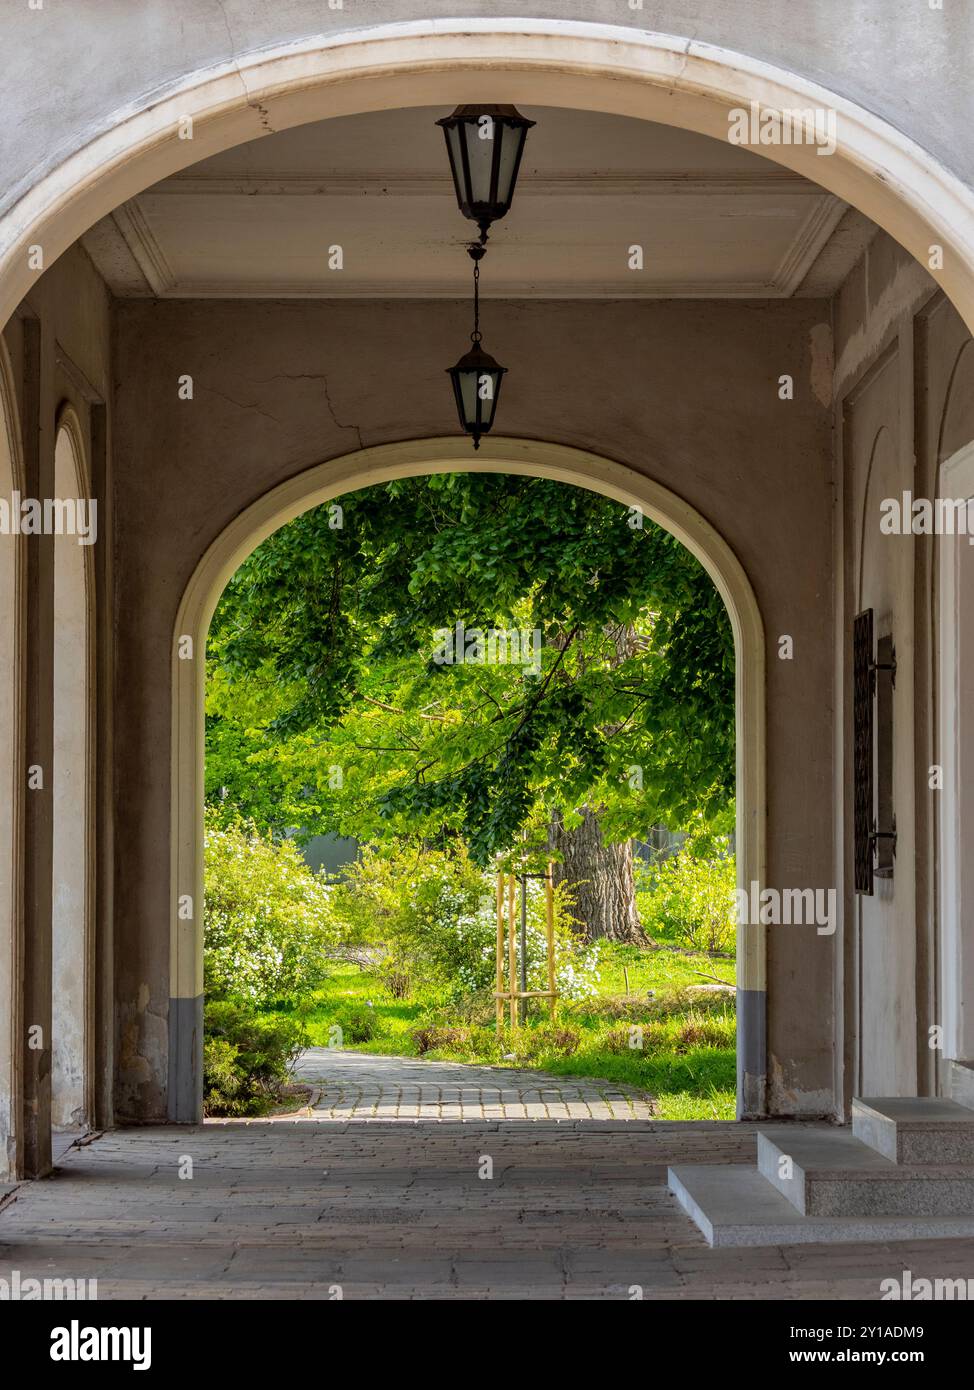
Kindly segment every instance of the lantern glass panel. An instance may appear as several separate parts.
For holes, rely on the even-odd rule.
[[[478,401],[484,430],[489,429],[493,421],[502,378],[503,369],[482,372],[478,374],[477,383]]]
[[[462,208],[467,200],[467,192],[464,185],[464,164],[461,150],[463,135],[463,127],[446,125],[443,128],[447,144],[451,171],[458,203]]]
[[[496,201],[492,196],[492,176],[496,143],[503,135],[503,129],[497,122],[493,123],[493,138],[482,138],[480,122],[463,126],[466,139],[467,155],[470,174],[469,189],[471,205],[491,205]]]
[[[504,127],[499,159],[497,193],[497,201],[509,209],[513,193],[513,182],[527,130]],[[502,127],[498,126],[498,132]]]
[[[468,424],[478,423],[478,397],[477,393],[478,375],[477,371],[463,371],[459,376],[463,415],[464,421]]]

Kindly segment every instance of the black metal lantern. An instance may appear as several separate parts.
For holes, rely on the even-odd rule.
[[[464,216],[478,224],[482,243],[486,242],[490,224],[506,215],[511,205],[527,132],[535,123],[525,118],[512,106],[467,106],[458,107],[451,115],[436,122],[443,128],[459,207]]]
[[[467,249],[474,261],[474,328],[471,334],[472,346],[448,372],[451,378],[460,424],[464,431],[472,437],[474,448],[478,449],[481,436],[488,433],[493,423],[503,375],[508,371],[482,348],[479,326],[479,262],[485,253],[483,247],[475,244]]]
[[[474,448],[478,449],[481,436],[489,431],[493,423],[502,377],[507,369],[501,366],[475,341],[473,347],[449,370],[461,425],[473,440]]]

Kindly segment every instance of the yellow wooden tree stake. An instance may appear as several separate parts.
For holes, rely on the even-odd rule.
[[[548,981],[550,1016],[553,1021],[556,1016],[555,960],[554,913],[553,864],[549,860],[545,877],[546,905],[547,948]]]
[[[504,875],[498,871],[496,900],[497,916],[496,956],[496,984],[495,991],[496,1013],[496,1029],[499,1034],[503,1026],[503,1001],[501,997],[503,990],[504,905]]]
[[[517,1020],[516,979],[515,910],[516,878],[512,872],[509,879],[508,916],[509,938],[508,942],[509,976],[510,1024],[512,1030],[516,1025]]]

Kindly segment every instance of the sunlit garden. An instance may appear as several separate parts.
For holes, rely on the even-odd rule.
[[[266,1114],[295,1102],[287,1085],[290,1063],[309,1045],[605,1079],[649,1092],[663,1119],[731,1119],[735,1103],[733,776],[733,650],[724,608],[699,564],[667,534],[604,497],[537,479],[451,474],[376,487],[307,513],[264,542],[231,580],[213,622],[208,655],[205,986],[206,994],[205,1105],[210,1115]],[[355,852],[328,871],[312,868],[306,846],[320,836],[349,836]]]

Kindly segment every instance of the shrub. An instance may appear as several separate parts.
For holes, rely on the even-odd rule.
[[[455,1051],[470,1044],[470,1030],[462,1027],[454,1027],[431,1025],[426,1025],[414,1031],[411,1036],[420,1056],[435,1050]]]
[[[452,989],[455,1000],[463,995],[492,995],[495,983],[496,955],[496,888],[493,876],[483,875],[480,900],[465,911],[446,910],[426,915],[418,935],[418,949],[428,958],[438,980]],[[555,891],[554,931],[555,949],[555,985],[561,999],[579,999],[595,994],[599,979],[600,943],[588,943],[573,928],[568,885],[560,884]],[[545,887],[541,883],[529,881],[526,937],[528,962],[527,987],[530,992],[548,989]]]
[[[608,995],[579,1001],[570,1006],[571,1015],[583,1018],[602,1019],[609,1021],[621,1021],[641,1023],[658,1008],[657,1000],[637,995]]]
[[[635,1054],[651,1052],[667,1046],[667,1037],[665,1029],[658,1023],[649,1022],[630,1025],[618,1025],[607,1030],[599,1039],[599,1046],[610,1053],[621,1054]],[[641,1029],[640,1034],[632,1031],[637,1028]],[[636,1045],[641,1039],[642,1047]]]
[[[375,1010],[367,1005],[355,1003],[339,1004],[333,1011],[332,1016],[328,1021],[331,1027],[341,1028],[341,1040],[338,1045],[349,1043],[363,1043],[371,1041],[380,1030]]]
[[[692,950],[714,952],[733,952],[735,940],[734,892],[736,885],[735,861],[731,855],[714,853],[712,837],[702,844],[690,837],[679,852],[658,863],[648,872],[646,888],[640,895],[640,910],[644,925],[649,934],[673,938]],[[699,854],[700,847],[706,851],[705,857]],[[726,840],[719,845],[726,850]]]
[[[336,937],[326,883],[308,867],[291,841],[272,842],[244,825],[219,826],[208,816],[205,839],[204,959],[205,988],[209,997],[240,997],[264,1008],[281,1001],[294,1002],[321,984],[327,972],[326,950]]]
[[[386,975],[409,976],[410,983],[451,990],[453,999],[493,991],[496,941],[496,886],[494,876],[473,866],[461,843],[447,850],[420,848],[402,842],[366,848],[333,894],[331,907],[344,941],[388,946],[388,956],[382,965]],[[598,982],[599,945],[586,943],[573,929],[570,892],[564,883],[555,892],[556,986],[564,999],[580,998],[595,992]],[[528,889],[528,989],[547,989],[544,886],[531,880]]]
[[[522,1045],[523,1050],[519,1055],[532,1062],[545,1054],[555,1054],[567,1057],[573,1055],[578,1049],[581,1038],[580,1032],[575,1028],[549,1023],[537,1025],[530,1029],[523,1030],[524,1035]]]
[[[620,1024],[608,1029],[599,1037],[599,1048],[611,1053],[625,1054],[631,1051],[647,1053],[666,1052],[681,1055],[699,1048],[733,1048],[735,1041],[735,1016],[733,1012],[721,1014],[699,1014],[692,1011],[685,1015],[674,1014],[639,1024],[641,1032],[635,1035],[629,1026]],[[634,1040],[642,1042],[642,1047],[633,1046]]]
[[[264,1114],[273,1104],[287,1078],[296,1056],[311,1043],[302,1025],[290,1018],[259,1016],[243,1003],[226,1000],[208,1002],[205,1008],[204,1069],[204,1114],[214,1116],[239,1116]]]
[[[404,970],[391,969],[386,971],[382,978],[386,989],[393,999],[402,1000],[408,997],[410,989],[410,978],[408,973]]]
[[[507,1048],[503,1041],[502,1037],[497,1034],[493,1025],[471,1028],[469,1038],[469,1050],[471,1054],[489,1064],[500,1062]]]
[[[335,887],[330,904],[343,942],[380,952],[382,973],[392,997],[405,998],[410,992],[442,983],[440,970],[425,940],[432,927],[439,926],[475,908],[484,891],[482,874],[469,861],[461,846],[448,852],[401,841],[364,847],[358,860],[346,869],[345,881]]]
[[[724,1048],[735,1044],[735,1019],[733,1015],[715,1016],[706,1017],[696,1013],[690,1013],[678,1026],[676,1037],[676,1051],[680,1052],[699,1047]]]
[[[496,1014],[496,1002],[493,996],[493,980],[490,989],[463,995],[453,999],[448,1005],[436,1012],[438,1021],[462,1024],[493,1031]]]
[[[604,1051],[615,1054],[624,1053],[630,1051],[630,1037],[629,1028],[617,1026],[606,1030],[600,1040],[600,1046]]]

